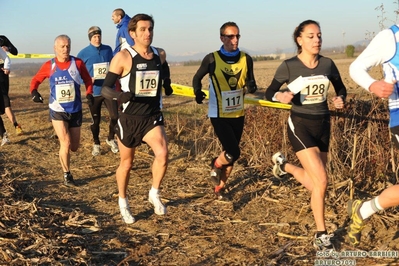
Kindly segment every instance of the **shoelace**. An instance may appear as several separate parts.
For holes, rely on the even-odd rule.
[[[125,208],[121,208],[121,212],[123,217],[126,218],[130,219],[134,217],[132,215],[129,208],[127,207],[123,207]]]
[[[330,239],[335,236],[333,235],[335,234],[325,234],[323,235],[319,237],[318,237],[323,243],[323,245],[327,246],[331,245],[331,243]]]
[[[150,196],[154,199],[152,200],[154,205],[159,211],[163,211],[164,210],[164,206],[160,198],[159,194],[158,194],[154,196]]]

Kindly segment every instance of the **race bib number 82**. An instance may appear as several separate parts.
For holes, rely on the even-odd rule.
[[[97,63],[93,64],[93,75],[94,79],[105,79],[106,74],[107,74],[109,66],[109,64],[108,62],[104,62],[102,63]]]

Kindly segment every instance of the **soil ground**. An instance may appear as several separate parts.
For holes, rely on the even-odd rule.
[[[196,153],[195,144],[189,139],[197,129],[188,127],[183,122],[189,119],[197,119],[199,125],[211,132],[211,128],[206,116],[206,105],[196,105],[193,99],[175,96],[167,97],[164,102],[167,134],[169,139],[170,161],[168,170],[162,186],[162,198],[169,212],[164,216],[156,216],[147,198],[151,183],[151,166],[153,155],[146,145],[141,145],[136,154],[128,190],[130,205],[137,222],[128,226],[122,223],[118,210],[115,171],[119,163],[119,155],[111,152],[105,141],[109,119],[104,108],[101,127],[102,151],[100,156],[91,156],[92,142],[89,113],[85,104],[80,150],[71,156],[71,170],[79,187],[75,188],[63,187],[62,182],[62,172],[58,157],[59,145],[48,119],[48,105],[32,103],[28,91],[30,77],[11,77],[10,95],[15,113],[26,134],[17,137],[7,117],[2,116],[10,136],[11,143],[0,148],[0,265],[356,265],[399,265],[398,253],[399,247],[398,210],[394,208],[372,217],[364,230],[361,244],[357,249],[350,245],[345,231],[348,221],[345,202],[348,198],[347,191],[334,196],[331,186],[326,201],[326,216],[328,230],[335,234],[338,257],[332,258],[316,252],[312,246],[315,225],[310,206],[310,194],[291,177],[277,179],[272,176],[270,154],[265,154],[264,164],[252,164],[246,152],[236,165],[228,187],[229,201],[215,200],[208,177],[210,157],[220,153],[220,148],[214,139],[203,145],[204,150],[210,147],[207,153]],[[255,73],[261,95],[271,80],[279,62],[255,62]],[[173,66],[171,70],[173,82],[190,86],[192,77],[198,67]],[[336,63],[347,86],[352,92],[359,91],[348,75],[348,68],[352,59],[337,59]],[[370,251],[396,251],[395,258],[390,258],[385,253],[373,258]],[[47,82],[40,87],[40,91],[47,100]],[[282,135],[275,138],[283,143]]]

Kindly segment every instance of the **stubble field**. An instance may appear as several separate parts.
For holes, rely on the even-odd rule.
[[[361,244],[358,248],[351,247],[345,231],[347,225],[346,202],[352,196],[356,198],[370,198],[389,185],[397,182],[396,169],[391,169],[391,156],[386,121],[386,102],[371,100],[380,107],[373,111],[362,111],[359,119],[349,118],[347,114],[354,114],[354,109],[368,105],[358,100],[369,97],[349,77],[348,68],[353,59],[335,59],[352,99],[343,113],[333,111],[333,132],[329,166],[330,183],[326,203],[326,215],[328,231],[335,234],[335,242],[338,252],[363,251],[367,253],[348,253],[349,257],[325,258],[316,253],[312,245],[315,226],[309,202],[310,194],[292,177],[274,178],[271,173],[271,154],[282,149],[294,163],[296,159],[284,132],[288,111],[251,106],[247,106],[247,120],[242,142],[242,157],[237,163],[228,185],[229,202],[215,200],[211,184],[208,179],[210,159],[221,151],[206,115],[207,104],[197,105],[193,99],[173,95],[164,99],[164,111],[169,142],[169,167],[162,186],[162,197],[168,208],[166,216],[156,216],[147,198],[151,183],[151,165],[154,153],[144,144],[137,150],[128,190],[130,205],[137,222],[128,226],[122,223],[119,214],[115,173],[119,160],[118,154],[113,154],[105,143],[109,118],[104,108],[101,127],[102,153],[96,157],[91,156],[92,140],[88,108],[85,103],[80,150],[71,156],[71,171],[80,187],[70,188],[62,186],[62,172],[58,157],[59,146],[48,118],[48,83],[43,83],[39,90],[46,100],[44,105],[33,103],[28,92],[31,76],[16,76],[11,78],[10,94],[13,109],[26,134],[17,137],[6,116],[2,116],[10,136],[11,144],[0,147],[0,264],[5,265],[315,265],[335,258],[336,265],[399,265],[399,258],[372,257],[370,251],[399,250],[398,209],[394,208],[372,217],[365,228]],[[262,97],[280,62],[255,62],[255,75],[259,90],[253,97]],[[191,80],[198,66],[172,66],[171,71],[172,82],[191,86]],[[370,121],[370,116],[379,118],[366,126],[362,121]],[[381,75],[376,68],[372,75]],[[353,135],[357,136],[355,145]]]

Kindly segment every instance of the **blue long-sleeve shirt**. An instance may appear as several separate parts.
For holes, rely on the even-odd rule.
[[[84,48],[78,53],[77,57],[83,60],[92,78],[95,78],[93,85],[93,96],[101,96],[101,88],[103,84],[106,72],[108,71],[109,64],[113,56],[112,48],[110,46],[102,44],[98,47],[96,47],[91,44]]]
[[[113,53],[114,55],[122,49],[120,48],[124,48],[125,45],[133,46],[134,45],[134,41],[130,35],[128,29],[128,24],[131,18],[126,14],[125,15],[120,22],[116,26],[118,30],[117,32],[115,48]]]

